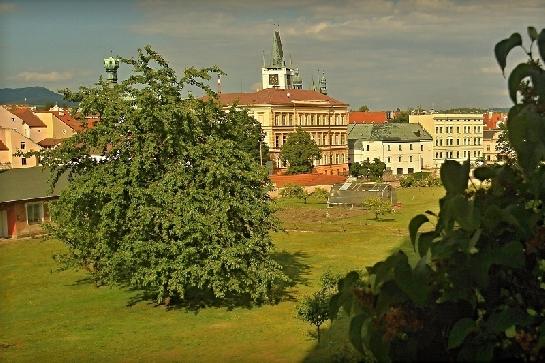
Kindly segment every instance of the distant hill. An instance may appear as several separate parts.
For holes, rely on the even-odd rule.
[[[25,103],[31,105],[36,105],[57,104],[60,106],[74,106],[74,103],[64,100],[63,96],[44,87],[25,87],[23,88],[6,88],[0,89],[0,104],[21,104]]]

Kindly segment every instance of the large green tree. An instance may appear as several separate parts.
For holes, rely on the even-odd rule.
[[[244,297],[259,301],[269,298],[277,283],[285,279],[280,266],[270,257],[273,247],[269,234],[275,223],[267,194],[269,183],[266,170],[259,165],[258,147],[261,130],[258,123],[244,111],[224,111],[212,91],[206,84],[215,68],[200,69],[188,68],[180,79],[160,55],[147,46],[134,58],[120,60],[132,69],[130,77],[119,84],[110,84],[102,80],[94,87],[82,87],[76,92],[65,90],[67,99],[79,102],[79,116],[98,115],[100,119],[96,126],[72,137],[54,149],[41,153],[42,163],[52,168],[55,177],[67,172],[71,183],[52,208],[52,234],[66,244],[68,252],[61,257],[66,264],[86,267],[99,284],[120,284],[147,291],[160,302],[187,301],[194,298],[229,299]],[[188,87],[200,88],[208,94],[207,98],[181,97]]]
[[[299,126],[295,132],[290,134],[287,139],[281,150],[280,155],[281,160],[285,163],[288,163],[288,173],[306,173],[312,171],[314,160],[319,160],[321,156],[321,153],[319,148],[311,138],[309,133],[306,132]]]

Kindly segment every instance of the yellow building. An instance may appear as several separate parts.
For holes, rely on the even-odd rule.
[[[219,95],[220,101],[225,107],[235,103],[241,108],[247,109],[250,115],[259,121],[265,134],[265,140],[270,150],[270,158],[273,162],[276,169],[282,169],[286,166],[280,161],[279,154],[282,146],[286,141],[289,134],[295,131],[298,126],[310,134],[322,152],[322,158],[315,162],[316,172],[332,175],[342,175],[348,173],[348,151],[347,138],[348,104],[342,102],[316,91],[297,89],[281,89],[269,88],[252,93],[223,93]]]
[[[484,155],[483,150],[483,114],[429,114],[427,115],[409,115],[409,123],[419,123],[433,137],[433,154],[435,167],[439,168],[445,160],[449,159],[461,162],[469,159],[474,162],[483,160]]]
[[[34,112],[34,114],[47,126],[42,136],[44,138],[41,141],[47,140],[55,143],[65,138],[72,136],[75,132],[72,128],[58,118],[57,118],[55,114],[51,112]]]

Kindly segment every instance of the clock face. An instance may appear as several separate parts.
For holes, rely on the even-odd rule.
[[[274,86],[278,86],[279,84],[279,79],[277,74],[270,74],[269,77],[269,84]]]

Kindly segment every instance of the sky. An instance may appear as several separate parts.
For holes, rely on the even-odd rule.
[[[493,49],[495,43],[517,31],[527,43],[526,26],[534,26],[540,31],[545,24],[545,0],[394,0],[328,1],[292,0],[250,1],[234,0],[212,1],[172,1],[162,0],[122,1],[70,1],[66,0],[30,1],[0,1],[0,88],[42,86],[55,90],[93,84],[104,74],[103,59],[111,54],[132,57],[147,44],[160,53],[179,74],[188,66],[206,67],[216,65],[228,74],[222,80],[223,92],[251,92],[259,88],[263,53],[270,55],[274,30],[279,29],[287,63],[290,58],[300,70],[306,88],[310,88],[312,77],[318,79],[318,69],[326,73],[329,96],[350,104],[353,109],[366,104],[373,110],[388,110],[420,106],[439,110],[454,107],[510,107],[506,83],[494,58]],[[508,71],[524,57],[521,50],[508,57]],[[119,73],[120,80],[128,76],[129,69],[123,65]]]

